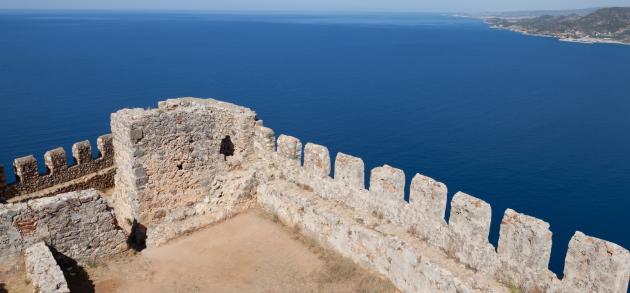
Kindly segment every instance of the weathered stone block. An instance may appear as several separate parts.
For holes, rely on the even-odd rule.
[[[552,245],[552,233],[549,229],[549,224],[543,221],[533,217],[518,213],[511,209],[507,209],[502,220],[500,228],[500,234],[498,246],[498,256],[501,263],[501,268],[498,272],[502,280],[510,284],[514,284],[532,291],[542,288],[535,288],[540,284],[542,279],[547,279],[549,275],[548,267]]]
[[[451,212],[449,218],[449,225],[453,231],[462,239],[479,243],[487,243],[490,229],[491,219],[491,206],[486,202],[459,191],[454,196],[451,202]]]
[[[114,154],[113,141],[113,137],[110,133],[105,135],[99,136],[97,139],[97,147],[99,151],[102,158],[111,158],[113,159]]]
[[[451,212],[448,225],[452,234],[448,251],[460,262],[470,267],[490,274],[494,274],[498,265],[498,260],[496,252],[494,248],[488,241],[488,236],[490,233],[491,209],[489,204],[477,198],[471,196],[462,192],[456,193],[451,202]]]
[[[62,271],[56,262],[48,246],[43,242],[39,242],[26,249],[25,254],[25,263],[27,272],[27,276],[31,281],[37,292],[48,293],[69,293],[70,291]]]
[[[14,160],[14,167],[16,178],[19,182],[28,182],[36,180],[39,176],[38,168],[37,166],[37,162],[34,156],[30,155],[24,157],[18,158]]]
[[[445,215],[447,199],[447,189],[446,185],[433,179],[417,173],[412,180],[410,187],[410,195],[409,200],[411,205],[425,217],[437,221],[443,222]]]
[[[45,164],[51,174],[53,174],[64,171],[68,168],[67,163],[66,154],[64,149],[60,147],[49,151],[44,154],[44,158]]]
[[[277,153],[282,157],[299,162],[301,159],[302,145],[299,139],[294,137],[282,134],[278,137],[277,142]]]
[[[91,145],[89,141],[85,140],[85,141],[78,142],[72,145],[72,154],[77,164],[84,164],[89,162],[92,161],[92,154]]]
[[[401,169],[394,168],[388,165],[372,169],[370,177],[370,184],[369,191],[379,194],[383,194],[402,201],[404,200],[405,175]]]
[[[304,169],[314,175],[320,177],[326,177],[330,176],[331,169],[331,165],[329,153],[328,149],[324,146],[318,145],[311,143],[307,143],[304,150]]]
[[[256,148],[264,151],[273,152],[275,151],[275,135],[274,131],[270,128],[262,126],[256,126],[255,143]]]
[[[491,219],[491,208],[489,204],[481,200],[461,192],[457,192],[453,198],[451,204],[451,211],[448,226],[450,229],[450,238],[447,251],[452,256],[461,263],[476,270],[482,271],[492,275],[496,272],[499,263],[495,248],[488,241]]]
[[[364,164],[362,159],[342,153],[338,153],[335,160],[335,164],[334,179],[344,182],[350,186],[356,188],[365,189],[365,177]]]
[[[562,281],[564,288],[564,292],[598,292],[625,293],[628,288],[628,283],[630,275],[630,252],[619,245],[593,237],[588,236],[579,231],[574,234],[569,243],[567,255],[565,259],[564,274]]]

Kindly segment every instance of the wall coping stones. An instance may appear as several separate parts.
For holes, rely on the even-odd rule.
[[[51,251],[44,242],[39,242],[26,249],[25,254],[25,262],[27,271],[27,275],[38,292],[47,293],[69,293],[70,291],[62,271],[56,262]]]

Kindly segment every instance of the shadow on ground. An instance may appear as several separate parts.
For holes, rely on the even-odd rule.
[[[65,255],[50,247],[52,253],[55,259],[62,270],[66,279],[69,288],[71,292],[76,292],[95,293],[95,287],[93,283],[85,269],[78,264],[75,260]]]

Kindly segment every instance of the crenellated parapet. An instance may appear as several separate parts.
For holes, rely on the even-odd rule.
[[[450,213],[447,223],[445,216],[447,205],[447,185],[417,173],[411,181],[409,202],[404,201],[405,175],[402,170],[386,165],[370,170],[369,188],[364,187],[365,173],[363,159],[342,153],[336,154],[333,166],[329,165],[331,161],[326,147],[307,142],[304,151],[304,165],[298,165],[302,152],[302,143],[295,137],[280,134],[277,141],[277,150],[268,146],[262,151],[267,160],[274,160],[279,176],[272,177],[287,180],[325,200],[333,200],[355,211],[366,211],[378,221],[398,225],[407,236],[399,235],[403,239],[410,236],[440,251],[445,258],[452,259],[474,272],[492,277],[508,287],[518,288],[523,292],[608,292],[625,293],[630,275],[630,256],[629,251],[615,244],[577,232],[571,240],[565,263],[564,277],[560,279],[548,269],[552,243],[552,234],[548,223],[536,218],[507,209],[500,225],[500,236],[497,249],[488,240],[491,223],[491,205],[481,199],[458,191],[450,201]],[[394,270],[391,264],[374,262],[356,255],[358,262],[366,261],[374,268],[386,274]],[[306,207],[284,212],[284,217],[289,224],[299,225],[300,210]],[[332,236],[328,239],[334,247],[340,240]],[[262,202],[273,207],[279,205],[266,199]],[[269,194],[278,201],[278,190]],[[313,225],[304,221],[302,228],[307,229]],[[330,168],[334,168],[334,176],[330,176]],[[406,274],[397,266],[398,274]],[[419,264],[405,264],[413,268]],[[354,252],[348,250],[347,255],[352,256]],[[398,277],[392,275],[392,280],[396,282]],[[274,133],[267,128],[264,133]],[[269,145],[270,136],[265,136]]]
[[[562,280],[548,269],[552,244],[552,233],[549,223],[507,208],[501,222],[497,248],[488,241],[492,223],[492,206],[484,200],[459,191],[448,202],[448,189],[445,184],[422,174],[414,174],[406,196],[406,176],[403,170],[386,164],[366,171],[362,158],[342,153],[331,154],[327,147],[282,134],[277,137],[273,129],[264,126],[252,110],[212,99],[182,98],[160,102],[157,109],[123,109],[111,115],[112,134],[99,137],[97,141],[99,156],[94,160],[89,140],[72,145],[73,164],[69,164],[64,148],[57,148],[44,153],[45,174],[39,174],[37,159],[32,155],[15,159],[13,166],[17,181],[7,185],[4,167],[0,166],[0,200],[17,202],[0,206],[0,254],[20,255],[29,245],[43,240],[61,252],[82,256],[95,256],[107,251],[118,252],[125,241],[155,246],[258,205],[274,213],[280,221],[326,245],[363,266],[388,278],[403,292],[548,292],[552,293],[597,292],[626,293],[630,276],[630,252],[619,245],[576,232],[569,243]],[[112,187],[115,183],[111,209],[95,190],[85,191],[20,202],[24,199],[91,187],[102,188]],[[114,245],[109,241],[98,241],[106,250],[91,246],[92,238],[105,239],[110,234],[116,236]]]
[[[72,149],[73,164],[68,164],[66,151],[61,147],[48,151],[44,154],[44,163],[47,169],[45,173],[40,174],[36,157],[31,155],[15,159],[13,165],[16,181],[7,185],[4,166],[0,166],[0,200],[7,201],[18,201],[33,198],[53,195],[69,191],[90,188],[106,189],[113,187],[113,180],[115,171],[114,162],[113,140],[111,134],[98,137],[97,142],[97,147],[99,151],[99,156],[93,160],[91,143],[86,140],[73,144]]]

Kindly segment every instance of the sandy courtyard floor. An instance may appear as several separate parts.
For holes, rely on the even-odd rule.
[[[396,292],[390,282],[359,267],[347,259],[320,247],[274,221],[273,217],[268,216],[257,210],[252,210],[220,223],[175,240],[157,248],[146,249],[134,255],[112,259],[99,263],[90,264],[84,268],[89,281],[84,277],[82,282],[73,282],[70,287],[85,292],[233,292]]]

